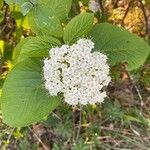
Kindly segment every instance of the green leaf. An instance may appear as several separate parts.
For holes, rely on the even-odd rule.
[[[38,37],[34,37],[26,42],[22,47],[21,51],[20,52],[20,56],[36,57],[45,57],[47,56],[50,49],[50,48],[55,47],[61,45],[61,42],[55,38],[48,36],[36,36]]]
[[[89,0],[81,0],[82,4],[84,5],[88,5],[89,4]]]
[[[21,49],[26,42],[32,39],[32,37],[26,37],[28,38],[23,38],[17,45],[14,50],[12,58],[13,58],[14,64],[16,63],[18,58],[20,54]]]
[[[0,22],[2,22],[4,18],[4,14],[1,10],[0,12]]]
[[[0,9],[3,7],[4,3],[4,1],[2,0],[0,2]]]
[[[93,28],[89,34],[89,37],[92,38],[92,39],[95,44],[95,49],[93,50],[104,52],[109,58],[110,64],[113,65],[114,65],[120,62],[127,62],[128,64],[128,70],[131,70],[136,69],[142,65],[143,65],[150,51],[150,48],[146,42],[141,38],[131,33],[130,33],[122,28],[120,28],[116,26],[114,26],[108,23],[100,23],[102,24],[98,24],[94,27]]]
[[[10,72],[7,77],[4,84],[2,92],[2,113],[4,122],[9,125],[15,127],[20,127],[27,126],[33,123],[40,121],[43,117],[47,116],[50,112],[58,106],[59,102],[58,97],[50,97],[45,89],[43,84],[42,69],[42,65],[43,65],[40,61],[33,59],[27,59],[27,60],[17,64]]]
[[[38,0],[30,0],[30,2],[34,5],[38,3]]]
[[[47,0],[45,1],[41,0],[41,3],[44,3],[44,5],[47,5],[51,11],[53,11],[54,16],[61,20],[63,20],[68,17],[68,14],[71,8],[72,2],[72,0],[62,0],[64,1],[60,0]]]
[[[92,28],[93,26],[94,19],[94,15],[91,13],[84,13],[82,14],[81,14],[73,18],[67,25],[64,31],[63,40],[64,38],[65,43],[71,43],[75,42],[80,38],[87,35]]]
[[[24,16],[27,15],[28,12],[32,9],[33,5],[33,4],[29,2],[25,2],[22,6],[21,4],[21,11]]]
[[[38,35],[51,35],[57,37],[62,37],[63,31],[60,20],[56,17],[53,10],[48,7],[50,6],[42,4],[36,4],[38,5],[34,6],[32,10],[30,11],[29,16],[29,22],[31,26],[31,29]]]
[[[17,11],[12,11],[11,13],[13,18],[16,20],[20,20],[24,18],[23,14],[21,12]]]
[[[55,38],[48,36],[38,36],[36,37],[28,38],[27,40],[22,42],[21,45],[19,42],[19,47],[18,45],[16,49],[15,47],[14,55],[17,57],[14,58],[15,62],[19,62],[27,58],[31,57],[35,57],[42,58],[47,56],[50,49],[50,48],[58,46],[61,44],[60,41]]]
[[[21,5],[29,0],[5,0],[6,3],[10,5],[13,4],[17,4]]]
[[[128,115],[124,115],[124,119],[127,121],[132,121],[141,123],[141,120],[133,116]]]

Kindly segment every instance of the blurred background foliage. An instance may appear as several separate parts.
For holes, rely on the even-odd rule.
[[[101,105],[86,106],[81,108],[77,108],[75,107],[71,108],[63,104],[40,123],[24,128],[11,128],[2,123],[2,117],[0,117],[0,149],[17,150],[35,150],[39,149],[43,150],[47,150],[51,149],[56,150],[64,150],[68,149],[79,150],[123,150],[146,150],[150,149],[150,56],[144,66],[129,73],[126,69],[126,64],[119,64],[111,69],[111,73],[113,80],[108,89],[109,98]],[[95,22],[109,22],[118,26],[122,26],[129,31],[142,37],[148,42],[150,43],[150,0],[99,0],[100,6],[100,10],[95,15]],[[31,30],[28,22],[28,18],[20,12],[20,6],[8,5],[2,0],[0,0],[0,89],[1,89],[7,74],[12,65],[12,61],[13,51],[18,42],[24,37],[35,34]],[[72,9],[70,16],[71,17],[85,11],[89,11],[88,4],[89,0],[73,0]]]

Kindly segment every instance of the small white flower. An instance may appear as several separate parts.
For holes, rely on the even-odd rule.
[[[100,9],[100,7],[98,1],[99,0],[90,0],[89,3],[89,10],[90,10],[95,13]]]
[[[45,82],[45,87],[49,92],[50,95],[55,96],[59,94],[59,93],[63,93],[65,102],[69,104],[70,105],[75,105],[80,104],[84,105],[89,104],[94,104],[98,102],[100,103],[104,101],[104,99],[107,95],[103,88],[104,87],[108,85],[111,79],[109,75],[109,67],[107,63],[107,56],[99,52],[93,52],[92,54],[92,49],[94,48],[94,44],[91,40],[85,39],[81,39],[71,46],[65,45],[61,47],[52,48],[49,53],[49,58],[45,58],[44,63],[43,70]]]

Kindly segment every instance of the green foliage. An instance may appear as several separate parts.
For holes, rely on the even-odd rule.
[[[85,13],[81,14],[75,17],[69,22],[65,28],[63,38],[65,42],[65,43],[69,43],[70,44],[77,41],[80,38],[86,36],[91,29],[92,29],[94,20],[94,15],[91,13]]]
[[[113,120],[120,120],[124,115],[124,113],[121,108],[119,104],[118,103],[114,103],[110,100],[105,100],[105,101],[102,105],[103,109],[103,113],[105,113],[102,115],[106,116],[104,117],[112,121]]]
[[[64,122],[63,124],[59,122],[56,126],[54,130],[56,134],[57,132],[58,136],[61,132],[61,136],[65,138],[69,138],[71,136],[72,132],[72,123],[70,122]]]
[[[146,126],[150,126],[150,121],[149,123],[148,119],[145,118],[138,109],[134,108],[131,109],[131,107],[129,110],[125,112],[124,117],[124,121],[127,122],[136,122]]]
[[[4,3],[3,0],[1,0],[0,3],[0,10],[2,8]]]
[[[16,5],[20,8],[18,9],[22,9],[20,10],[23,15],[23,16],[27,15],[27,14],[33,7],[37,2],[37,0],[5,0],[5,2],[11,6],[12,4],[13,6]]]
[[[12,11],[12,17],[16,20],[22,19],[23,17],[22,13],[18,11]]]
[[[149,65],[147,66],[144,68],[143,68],[141,77],[140,78],[141,83],[142,82],[145,87],[150,87],[150,66]]]
[[[25,2],[22,6],[21,4],[21,11],[24,16],[32,9],[33,5],[33,4],[29,2]]]
[[[81,0],[81,1],[84,5],[88,5],[89,1],[90,0]]]
[[[68,14],[71,8],[72,0],[62,0],[64,1],[60,0],[41,0],[41,3],[44,3],[45,6],[48,6],[49,10],[51,10],[53,12],[54,16],[61,20],[63,20],[67,18],[68,18]]]
[[[28,37],[23,39],[17,44],[17,45],[14,50],[13,55],[13,60],[14,64],[17,63],[17,60],[20,54],[21,49],[26,42],[31,40],[32,38],[33,37]]]
[[[108,55],[110,64],[114,65],[117,63],[127,61],[129,70],[135,69],[141,66],[145,62],[150,50],[149,46],[140,38],[120,28],[107,23],[96,24],[93,28],[94,20],[94,13],[82,13],[72,18],[67,18],[72,5],[72,0],[37,0],[39,1],[31,0],[5,0],[9,4],[16,4],[19,10],[21,9],[22,14],[18,10],[12,9],[12,14],[16,20],[16,22],[21,19],[21,23],[25,18],[23,15],[28,15],[30,26],[32,31],[35,32],[36,37],[28,37],[21,40],[14,50],[13,55],[13,68],[8,75],[2,91],[2,108],[4,121],[11,126],[25,126],[41,120],[44,117],[49,114],[49,112],[56,108],[59,102],[58,97],[52,97],[49,95],[44,87],[42,71],[42,59],[48,55],[50,48],[63,45],[63,43],[72,44],[82,37],[90,37],[94,43],[95,41],[95,51],[100,51],[105,53]],[[121,119],[124,114],[119,106],[111,103],[104,103],[105,110],[106,117],[113,120],[117,118]],[[62,123],[57,125],[59,133],[60,132],[64,131],[64,136],[69,136],[71,132],[68,133],[69,127],[71,130],[70,124],[65,123]],[[67,20],[71,20],[66,25],[64,24]],[[71,12],[74,16],[75,12]],[[12,60],[10,56],[8,60]],[[62,127],[65,124],[66,128]],[[12,56],[12,50],[10,55]],[[87,3],[86,0],[83,2]]]
[[[58,18],[54,15],[53,10],[50,9],[49,6],[43,4],[39,4],[35,6],[29,14],[29,22],[31,26],[31,29],[38,35],[43,35],[47,34],[57,37],[61,37],[63,32],[62,28],[61,23]]]
[[[85,150],[87,150],[91,147],[89,145],[85,143],[83,139],[80,139],[79,142],[72,147],[72,150],[82,150],[80,149]]]
[[[71,0],[66,0],[62,2],[61,0],[49,0],[45,1],[38,1],[40,2],[36,5],[34,7],[30,13],[29,15],[29,19],[31,26],[32,30],[37,34],[43,35],[48,34],[57,37],[61,37],[63,33],[62,25],[61,24],[60,20],[66,19],[70,10],[71,6]]]
[[[35,122],[39,121],[55,108],[59,103],[58,98],[54,97],[50,97],[42,85],[43,84],[42,77],[42,66],[41,62],[34,59],[26,59],[28,60],[22,62],[18,64],[12,69],[7,78],[4,84],[2,96],[2,106],[3,118],[4,122],[10,125],[15,127],[26,126]]]
[[[2,22],[4,18],[4,14],[3,11],[0,10],[0,18],[0,22]],[[2,8],[4,3],[3,0],[1,0],[0,3],[0,9]]]
[[[17,4],[21,5],[29,0],[5,0],[6,3],[10,5],[13,4]]]
[[[20,46],[17,46],[14,52],[14,60],[15,62],[19,61],[18,62],[23,60],[29,57],[33,57],[42,58],[47,56],[50,48],[57,46],[61,44],[60,41],[52,37],[48,36],[35,36],[37,37],[27,38],[22,40],[22,43],[18,44]]]
[[[4,14],[1,10],[0,12],[0,22],[2,22],[4,18]]]
[[[82,11],[89,12],[88,6],[89,0],[5,0],[5,1],[9,6],[5,7],[4,1],[0,0],[0,24],[1,28],[0,35],[1,39],[0,44],[0,102],[2,106],[0,112],[5,123],[0,125],[0,145],[1,149],[30,149],[34,150],[41,148],[42,144],[38,141],[40,140],[50,149],[56,150],[67,149],[77,150],[102,149],[148,149],[150,144],[149,139],[149,130],[150,126],[149,115],[148,101],[150,81],[150,76],[149,57],[143,68],[139,68],[145,61],[150,51],[149,46],[140,38],[128,32],[123,29],[108,23],[102,23],[94,25],[94,18],[101,22],[104,16],[110,17],[106,10],[111,9],[115,15],[116,8],[112,10],[113,4],[109,9],[109,4],[104,8],[104,12],[100,9],[96,14],[80,12]],[[84,37],[92,40],[95,44],[95,50],[107,54],[109,58],[108,60],[112,66],[118,63],[120,64],[112,68],[111,77],[112,75],[112,82],[108,88],[108,93],[111,99],[106,99],[101,105],[90,105],[83,107],[76,106],[72,107],[63,103],[60,105],[60,95],[56,97],[49,95],[44,86],[43,68],[43,59],[48,56],[49,50],[53,47],[61,46],[65,43],[71,45],[79,39]],[[140,101],[134,87],[138,82],[135,81],[141,81],[145,87],[141,86],[139,90],[144,102],[144,107],[140,106]],[[133,70],[130,73],[133,78],[131,83],[124,79],[129,79],[127,72],[120,62],[127,61],[129,70]],[[36,126],[29,128],[9,128],[6,124],[15,127],[24,127],[42,120],[42,122]],[[131,105],[135,104],[138,106],[128,108],[127,102],[130,107],[130,101],[125,102],[125,107],[123,101],[127,99],[123,97],[127,96],[131,94]],[[119,1],[119,8],[121,11],[120,17],[124,9],[120,9],[120,5],[122,1]],[[145,29],[142,24],[142,36]],[[128,22],[128,14],[125,20]],[[57,108],[54,112],[50,114],[55,108]],[[39,135],[37,140],[35,134]],[[102,4],[106,4],[104,0]],[[116,22],[109,18],[112,22]],[[13,47],[19,42],[15,48]],[[82,8],[80,7],[82,2]]]
[[[143,65],[150,51],[150,48],[146,42],[142,39],[137,36],[130,33],[122,28],[117,27],[112,25],[108,23],[100,23],[102,24],[97,24],[91,31],[89,34],[89,37],[92,38],[95,43],[95,50],[103,52],[107,54],[109,58],[109,63],[110,61],[111,65],[115,65],[117,63],[126,61],[128,64],[128,69],[131,70],[136,69],[142,65]]]

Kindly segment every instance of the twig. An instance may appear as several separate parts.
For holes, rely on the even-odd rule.
[[[56,114],[57,113],[52,112],[52,115],[61,121],[63,120]]]
[[[79,119],[79,124],[77,132],[76,141],[78,140],[80,133],[82,125],[82,106],[80,106],[80,110]]]
[[[122,134],[128,135],[132,135],[129,131],[131,130],[125,129],[121,131],[120,128],[113,128],[102,126],[101,125],[100,129],[103,130],[115,132]]]
[[[102,17],[104,14],[104,8],[102,2],[102,0],[99,0],[100,10],[101,8]]]
[[[140,133],[133,128],[131,124],[130,123],[130,128],[133,132],[135,134],[140,137]]]
[[[138,0],[140,4],[141,9],[143,13],[144,18],[145,22],[146,32],[147,36],[149,31],[148,30],[148,19],[146,13],[145,8],[142,2],[142,0]]]
[[[112,138],[111,136],[100,136],[96,138],[99,140],[104,140]]]
[[[6,141],[9,143],[13,133],[15,129],[16,128],[13,128]],[[6,147],[8,146],[6,145],[5,144],[4,149],[8,149]]]
[[[98,1],[100,8],[102,18],[101,18],[103,22],[105,19],[106,15],[105,10],[103,5],[102,0],[98,0]]]
[[[16,128],[13,128],[7,139],[7,141],[11,141],[10,140],[15,129]]]
[[[133,1],[130,1],[124,15],[122,21],[122,25],[124,25],[124,21],[128,13],[131,6],[134,1],[135,0],[131,0]]]
[[[73,106],[72,111],[73,115],[72,118],[72,123],[73,121],[72,125],[73,127],[72,134],[72,142],[74,146],[75,142],[75,108]]]
[[[29,127],[28,126],[29,129],[34,135],[38,141],[43,147],[45,150],[49,150],[49,149],[42,141],[34,131]]]
[[[146,14],[146,12],[143,2],[142,4],[142,0],[138,0],[140,4],[141,10],[142,10],[145,22],[145,26],[146,30],[145,28],[148,39],[148,42],[150,46],[150,22],[148,18],[150,17],[148,16],[150,15]]]
[[[140,100],[140,104],[141,108],[140,107],[141,112],[140,110],[140,114],[141,116],[143,112],[143,108],[144,104],[142,96],[139,89],[136,84],[132,76],[132,75],[129,74],[131,73],[128,73],[129,77],[132,82],[133,86],[134,86]]]
[[[119,0],[116,0],[114,3],[114,9],[117,8]]]

